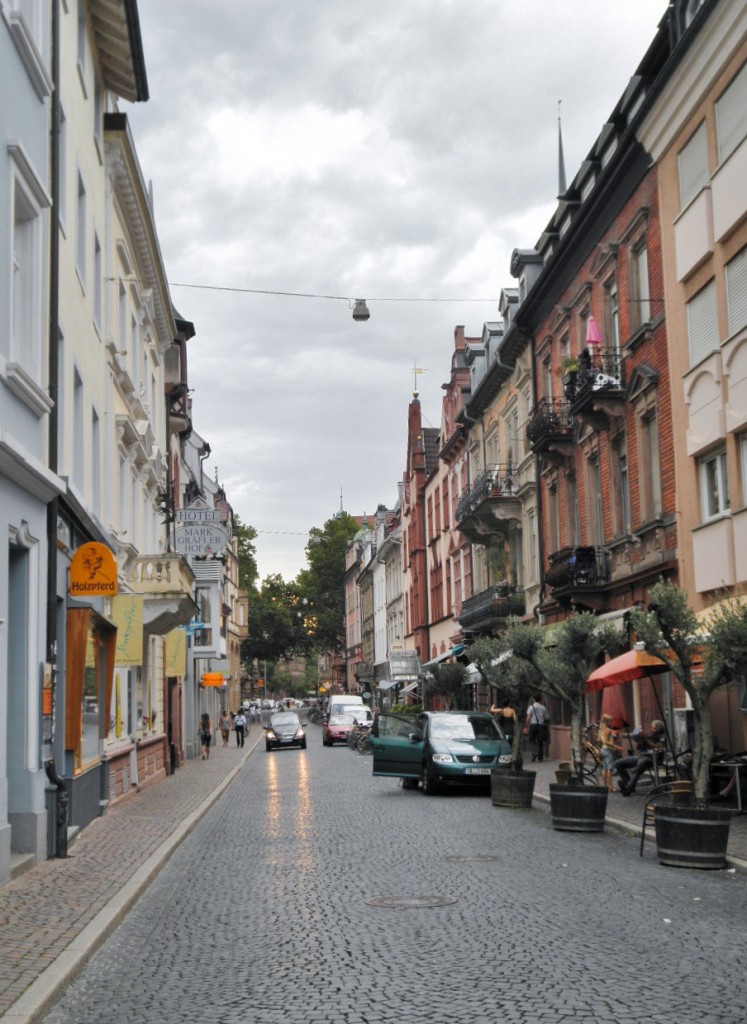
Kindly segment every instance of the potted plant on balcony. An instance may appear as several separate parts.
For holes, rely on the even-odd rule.
[[[686,592],[670,583],[661,580],[651,589],[649,610],[631,612],[631,622],[646,651],[663,661],[690,698],[693,712],[694,726],[690,740],[691,769],[693,790],[690,806],[656,804],[655,816],[659,862],[675,866],[718,868],[724,866],[729,833],[730,811],[709,804],[710,769],[714,748],[709,701],[715,690],[730,683],[744,684],[747,674],[747,606],[734,599],[719,602],[710,612],[704,625],[687,603]]]
[[[558,371],[562,379],[564,393],[569,402],[573,399],[576,389],[578,373],[580,368],[579,361],[576,356],[567,355],[562,358]]]
[[[532,802],[536,772],[523,769],[522,746],[522,725],[525,719],[528,703],[541,681],[539,675],[530,663],[511,656],[514,631],[518,627],[518,620],[512,620],[512,624],[500,638],[483,637],[472,643],[466,652],[493,693],[498,693],[503,707],[509,707],[513,710],[514,724],[511,758],[509,764],[491,769],[491,799],[494,806],[517,807],[530,807]]]

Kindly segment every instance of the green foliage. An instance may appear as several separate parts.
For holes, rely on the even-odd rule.
[[[692,737],[692,769],[694,798],[700,804],[707,802],[710,762],[713,744],[709,699],[716,688],[731,683],[742,683],[747,677],[747,608],[737,599],[723,600],[710,611],[706,626],[701,625],[689,604],[684,590],[667,581],[661,580],[651,589],[649,609],[631,612],[631,620],[639,641],[645,645],[645,649],[662,660],[679,681],[690,698],[694,716],[694,729]],[[697,662],[702,659],[703,671],[697,670]]]
[[[388,709],[389,713],[406,715],[409,716],[416,716],[420,714],[423,709],[422,705],[398,703]]]
[[[305,656],[310,646],[310,638],[305,629],[305,618],[300,609],[298,594],[294,583],[286,583],[278,573],[266,578],[259,589],[249,595],[248,637],[242,645],[242,660],[249,662],[255,659],[275,662],[295,656]]]
[[[345,593],[344,589],[346,549],[348,545],[359,529],[355,520],[345,512],[325,522],[323,529],[312,528],[306,551],[308,567],[300,572],[295,583],[297,593],[308,600],[313,609],[315,620],[314,633],[311,639],[313,647],[321,653],[343,651],[345,644]]]
[[[433,696],[440,696],[446,703],[449,710],[469,710],[469,694],[463,684],[466,670],[464,666],[460,664],[434,665],[429,671],[432,678],[426,678],[424,685],[424,702],[427,706]]]
[[[243,524],[238,516],[234,514],[234,531],[238,539],[239,587],[251,593],[255,589],[259,576],[256,558],[256,548],[253,542],[257,536],[257,532],[253,527]]]

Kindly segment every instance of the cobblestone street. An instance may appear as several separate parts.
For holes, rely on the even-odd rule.
[[[215,1015],[223,1022],[381,1022],[385,1024],[590,1021],[611,1024],[737,1024],[747,1018],[747,980],[744,923],[747,918],[747,879],[739,873],[683,871],[661,867],[651,855],[639,859],[637,839],[608,830],[596,836],[554,832],[542,803],[527,812],[495,809],[487,796],[451,795],[429,798],[371,774],[371,760],[341,748],[322,748],[320,729],[310,725],[308,749],[265,752],[261,742],[237,777],[185,840],[125,920],[46,1017],[48,1024],[175,1021]]]

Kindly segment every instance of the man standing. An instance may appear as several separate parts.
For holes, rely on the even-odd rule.
[[[528,707],[524,732],[528,737],[529,742],[533,745],[534,749],[532,756],[532,761],[542,762],[543,760],[545,742],[548,738],[548,713],[540,695],[535,695]]]
[[[637,752],[631,755],[617,759],[614,764],[619,777],[618,788],[625,797],[634,793],[641,774],[654,766],[655,752],[663,750],[665,735],[665,727],[663,722],[655,719],[651,724],[651,733],[647,735],[639,728],[635,729],[631,735],[636,744]]]
[[[242,708],[239,709],[234,719],[234,728],[236,733],[237,747],[243,748],[245,735],[246,723],[246,718]]]

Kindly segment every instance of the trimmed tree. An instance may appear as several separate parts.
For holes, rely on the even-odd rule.
[[[649,609],[631,612],[631,619],[639,640],[647,651],[663,661],[688,695],[692,706],[694,725],[691,737],[693,796],[695,804],[702,806],[707,803],[713,742],[710,708],[710,699],[715,690],[732,682],[744,685],[747,674],[747,606],[734,599],[721,602],[712,609],[704,627],[688,603],[685,591],[669,582],[661,580],[651,589]]]
[[[601,623],[593,613],[584,612],[570,615],[553,629],[552,646],[547,646],[547,633],[539,626],[511,619],[505,633],[496,641],[479,641],[469,649],[470,655],[479,667],[473,648],[478,647],[476,654],[482,661],[487,681],[509,695],[510,703],[518,717],[512,756],[512,765],[520,756],[522,727],[530,694],[538,689],[565,701],[570,711],[571,760],[575,774],[582,778],[583,755],[582,734],[587,678],[605,654],[618,655],[627,645],[627,638],[608,623]],[[493,659],[505,659],[490,665],[490,655],[477,646],[483,642],[495,644]]]

